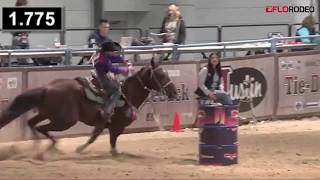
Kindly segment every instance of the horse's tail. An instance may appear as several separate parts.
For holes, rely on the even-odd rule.
[[[0,128],[4,127],[6,125],[24,113],[34,108],[38,105],[43,102],[44,97],[46,93],[46,88],[42,87],[38,88],[37,88],[29,90],[21,94],[14,98],[12,102],[9,105],[0,115]]]

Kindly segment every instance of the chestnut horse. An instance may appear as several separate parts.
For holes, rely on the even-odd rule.
[[[98,136],[102,133],[105,128],[109,129],[111,149],[111,153],[117,153],[116,146],[116,142],[119,135],[123,133],[125,127],[132,123],[131,115],[134,108],[138,109],[148,97],[150,90],[161,91],[165,93],[170,98],[176,97],[177,93],[176,88],[166,72],[158,65],[156,65],[152,58],[151,65],[142,68],[132,76],[126,79],[122,86],[122,91],[125,102],[124,106],[120,107],[116,107],[111,122],[106,119],[103,119],[100,112],[101,105],[88,100],[84,91],[84,84],[82,78],[70,79],[60,79],[50,82],[47,86],[31,89],[26,91],[14,98],[8,107],[4,110],[0,116],[0,129],[24,113],[35,108],[38,110],[38,114],[28,120],[28,124],[33,134],[35,140],[39,139],[38,132],[49,138],[52,142],[46,151],[55,149],[56,140],[53,136],[49,134],[49,131],[64,131],[75,125],[79,121],[89,126],[94,126],[94,129],[88,141],[84,144],[77,148],[77,152],[81,152],[89,145],[95,141]],[[47,124],[43,125],[36,125],[47,119],[51,121]]]

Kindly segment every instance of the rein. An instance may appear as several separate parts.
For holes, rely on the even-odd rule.
[[[152,77],[155,81],[157,85],[162,93],[165,92],[165,88],[171,84],[172,84],[174,83],[170,80],[163,85],[162,86],[160,82],[154,73],[155,72],[161,68],[159,67],[158,67],[154,69],[151,69],[151,79]],[[141,86],[145,89],[150,92],[153,90],[149,88],[148,88],[143,82],[140,76],[139,75],[138,73],[137,78]]]
[[[154,73],[155,72],[159,70],[161,68],[159,67],[158,67],[154,69],[151,69],[151,79],[152,77],[154,81],[155,79],[155,82],[160,89],[160,90],[162,93],[165,92],[165,88],[171,84],[173,84],[174,83],[170,80],[163,85],[162,86],[160,82]],[[143,82],[141,77],[140,74],[136,74],[135,78],[137,79],[140,85],[144,90],[148,91],[148,93],[152,92],[153,90],[147,87],[144,82]],[[139,110],[134,106],[132,104],[129,99],[128,99],[124,93],[122,93],[124,97],[127,101],[130,107],[131,107],[135,110],[134,111],[138,112]],[[144,103],[147,99],[142,103],[143,105]],[[151,103],[153,102],[151,101],[150,101]]]

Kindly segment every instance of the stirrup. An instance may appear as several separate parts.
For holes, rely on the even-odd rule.
[[[118,101],[117,99],[116,106],[116,107],[120,107],[124,106],[125,102],[124,100],[120,99]]]
[[[100,114],[103,119],[108,118],[106,119],[111,119],[112,114],[107,113],[104,109],[101,108],[100,110]]]

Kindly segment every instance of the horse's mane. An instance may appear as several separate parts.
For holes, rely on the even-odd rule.
[[[143,74],[147,72],[151,67],[147,65],[141,68],[140,69],[140,70],[136,72],[131,76],[126,79],[123,84],[121,88],[123,93],[127,93],[127,87],[128,89],[127,85],[128,83],[136,79],[136,78],[139,74]]]
[[[136,75],[137,77],[140,73],[142,78],[144,74],[148,72],[146,71],[148,71],[153,68],[156,68],[160,65],[156,64],[154,66],[156,67],[153,67],[149,65],[145,65],[144,67],[140,68],[140,70],[136,72],[131,76],[127,78],[124,82],[124,84],[122,86],[122,90],[125,94],[127,91],[127,89],[126,84],[127,84],[132,81],[136,79]]]
[[[135,77],[139,74],[143,74],[147,72],[145,71],[148,71],[151,67],[147,65],[141,68],[140,69],[140,70],[136,72],[131,76],[126,79],[126,81],[130,81],[135,78],[137,78]]]

